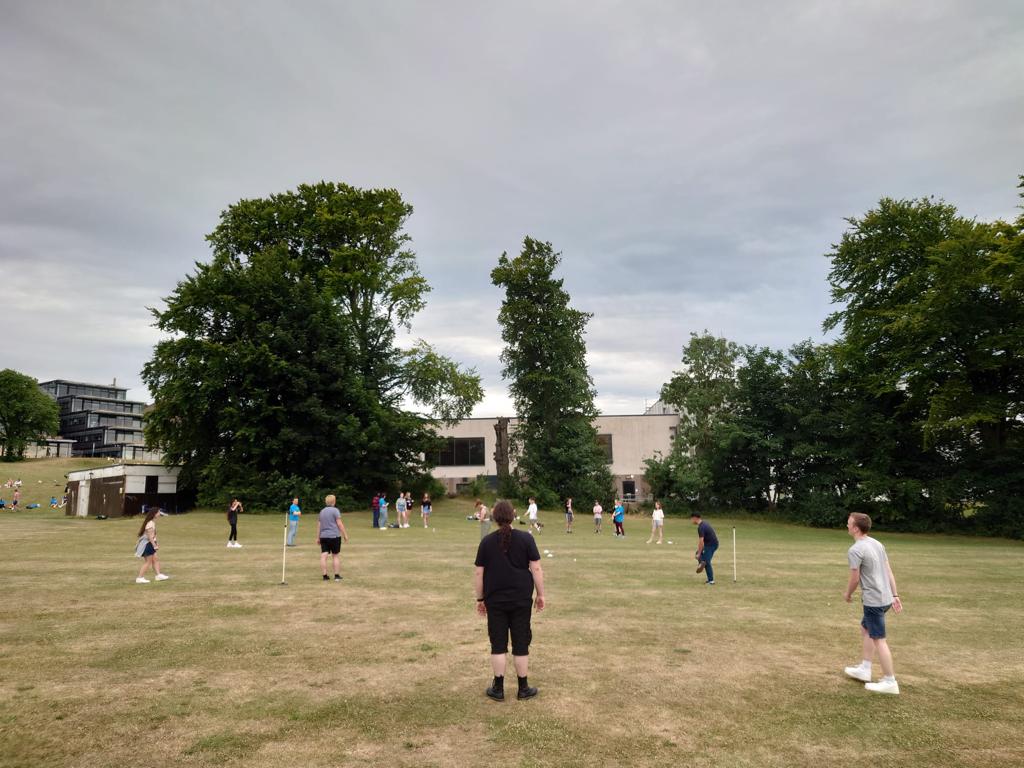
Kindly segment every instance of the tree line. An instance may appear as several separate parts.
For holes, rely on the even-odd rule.
[[[679,504],[766,510],[815,525],[835,525],[851,511],[868,511],[890,526],[911,530],[966,530],[1021,538],[1024,527],[1024,214],[1011,223],[966,218],[944,201],[884,199],[865,215],[848,219],[848,227],[830,253],[829,281],[836,311],[824,320],[824,328],[839,332],[832,343],[801,342],[786,350],[741,345],[706,333],[692,335],[682,354],[682,367],[662,389],[662,400],[681,409],[681,424],[671,453],[647,461],[647,478],[656,494]]]

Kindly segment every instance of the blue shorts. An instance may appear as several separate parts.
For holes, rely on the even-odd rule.
[[[863,617],[860,625],[866,630],[870,638],[875,639],[883,639],[886,637],[885,618],[885,613],[890,609],[891,605],[878,607],[865,605],[863,608]]]
[[[151,542],[147,542],[143,551],[142,556],[147,557],[154,555],[157,552],[154,546]]]

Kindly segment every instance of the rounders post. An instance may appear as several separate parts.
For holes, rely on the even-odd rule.
[[[286,571],[286,560],[287,540],[289,520],[288,520],[290,512],[285,512],[285,521],[283,537],[282,552],[282,571],[280,585],[286,585],[285,575]]]
[[[737,580],[737,567],[736,544],[736,530],[735,525],[732,529],[733,539],[733,559],[734,581],[735,583]]]

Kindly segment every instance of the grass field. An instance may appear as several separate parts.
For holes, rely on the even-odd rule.
[[[312,515],[300,523],[299,547],[289,550],[288,585],[279,583],[283,518],[244,516],[238,525],[243,549],[225,549],[227,525],[221,512],[199,512],[159,519],[161,554],[169,582],[135,585],[137,520],[73,520],[48,509],[0,515],[0,766],[837,766],[1019,766],[1024,764],[1024,595],[1024,546],[1012,541],[877,534],[890,551],[906,610],[888,623],[902,695],[871,695],[841,672],[859,657],[859,605],[842,603],[848,534],[746,520],[709,517],[722,537],[716,586],[707,588],[693,571],[694,528],[688,520],[668,519],[665,546],[645,545],[649,522],[627,518],[625,541],[593,534],[582,515],[572,536],[561,533],[560,516],[548,511],[539,544],[555,553],[544,561],[549,609],[535,617],[530,680],[542,690],[536,700],[491,702],[482,693],[490,678],[485,623],[474,612],[471,572],[479,528],[466,520],[468,502],[439,503],[433,529],[371,530],[368,511],[344,515],[352,541],[343,549],[343,583],[321,582]],[[731,526],[738,529],[739,582],[731,577]],[[56,466],[18,465],[26,479]]]

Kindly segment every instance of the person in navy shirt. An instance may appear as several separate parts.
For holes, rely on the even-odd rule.
[[[718,537],[711,525],[702,519],[701,513],[695,511],[691,515],[692,523],[698,526],[698,546],[695,554],[698,564],[696,571],[698,573],[705,571],[707,578],[706,583],[712,586],[715,582],[712,561],[713,556],[719,545]]]

